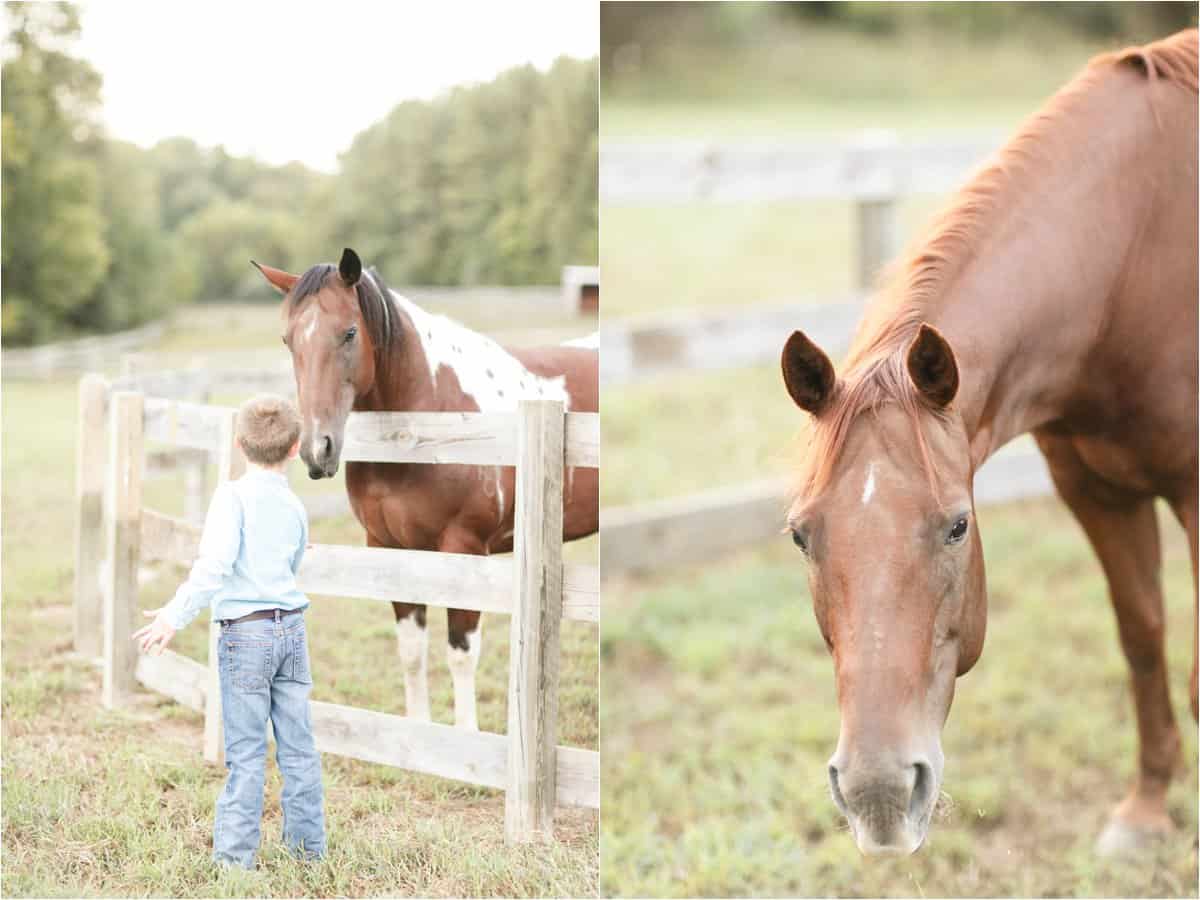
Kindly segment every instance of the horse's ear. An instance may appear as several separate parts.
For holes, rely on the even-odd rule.
[[[800,331],[794,331],[785,344],[781,358],[783,378],[789,394],[797,405],[811,414],[817,415],[824,409],[832,395],[836,384],[836,377],[833,365],[825,353],[813,343]]]
[[[262,265],[251,259],[252,265],[256,267],[270,284],[283,294],[287,294],[298,279],[298,276],[286,272],[272,267]]]
[[[920,394],[929,402],[939,408],[947,406],[955,397],[959,384],[958,368],[953,351],[946,339],[933,326],[923,323],[909,348],[906,359],[906,365],[909,376]]]
[[[345,248],[339,263],[339,274],[343,282],[349,287],[356,286],[362,274],[362,263],[355,251],[350,248]]]

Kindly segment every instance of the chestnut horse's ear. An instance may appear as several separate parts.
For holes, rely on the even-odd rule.
[[[355,286],[361,277],[362,271],[361,260],[352,248],[345,248],[339,263],[339,274],[343,282],[349,287]]]
[[[836,382],[834,367],[825,353],[813,343],[800,331],[794,331],[785,344],[781,358],[783,378],[789,394],[797,405],[811,414],[817,415],[824,409],[833,393]]]
[[[259,264],[255,261],[251,260],[252,265],[256,267],[271,285],[282,294],[287,294],[298,280],[297,276],[275,268]]]
[[[909,348],[906,359],[906,365],[909,376],[920,394],[933,405],[940,408],[948,405],[955,397],[959,384],[958,368],[953,351],[944,337],[933,326],[923,323]]]

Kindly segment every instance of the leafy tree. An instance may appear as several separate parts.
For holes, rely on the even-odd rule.
[[[78,12],[69,4],[10,4],[5,4],[12,27],[8,37],[10,54],[0,76],[0,103],[3,113],[0,153],[2,157],[4,230],[1,249],[4,292],[2,310],[4,343],[25,343],[49,337],[72,319],[101,283],[111,260],[105,241],[96,167],[91,155],[97,140],[95,117],[99,102],[99,77],[91,67],[54,48],[79,34]]]

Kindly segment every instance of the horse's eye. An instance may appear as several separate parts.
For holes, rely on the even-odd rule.
[[[286,347],[287,343],[287,337],[285,336],[281,336],[281,341]]]
[[[808,547],[807,536],[802,531],[793,529],[792,532],[792,538],[795,545],[805,553],[808,553]]]
[[[344,344],[347,344],[353,340],[357,333],[357,328],[353,325],[345,334],[343,341]]]
[[[964,515],[957,519],[951,529],[946,539],[946,544],[957,544],[962,542],[966,535],[968,528],[968,518]]]

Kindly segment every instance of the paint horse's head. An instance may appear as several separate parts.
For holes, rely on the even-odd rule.
[[[863,854],[913,853],[924,841],[940,790],[944,759],[939,736],[952,701],[956,677],[968,671],[981,654],[986,622],[986,591],[981,543],[974,518],[971,459],[962,421],[952,404],[958,387],[958,367],[948,342],[933,328],[923,323],[915,336],[884,351],[859,356],[840,379],[827,356],[799,331],[791,335],[782,354],[783,379],[794,402],[814,417],[812,439],[797,497],[789,512],[789,528],[806,562],[816,620],[833,658],[841,720],[839,740],[828,771],[833,799],[847,818]]]
[[[338,265],[318,264],[299,276],[254,263],[271,285],[285,295],[281,308],[283,341],[292,354],[302,426],[300,454],[312,479],[332,477],[338,469],[346,420],[356,400],[373,389],[387,364],[389,346],[398,325],[382,284],[369,272],[364,272],[358,255],[347,247]]]

